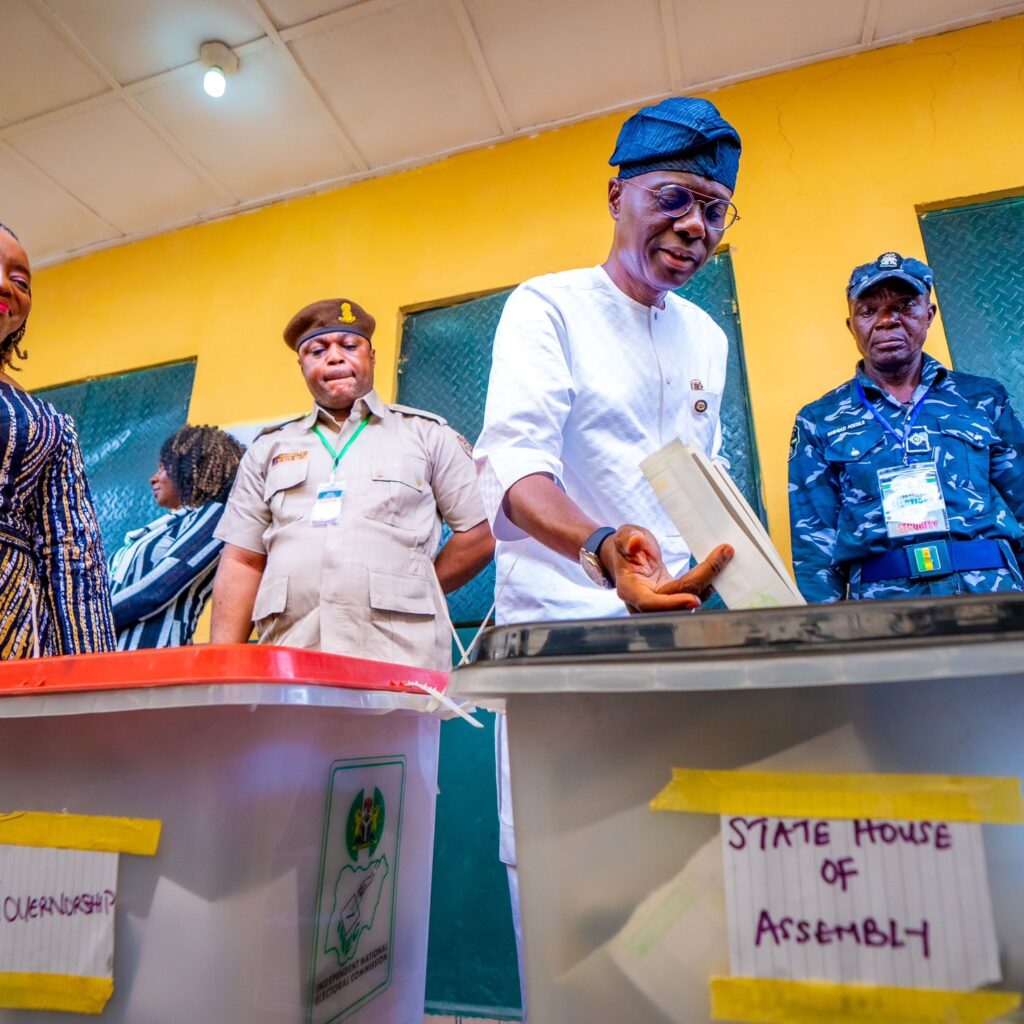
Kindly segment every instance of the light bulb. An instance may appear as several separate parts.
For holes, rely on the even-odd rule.
[[[213,66],[205,73],[203,81],[203,86],[206,93],[213,98],[219,98],[223,96],[226,90],[226,78],[222,69],[217,66]]]

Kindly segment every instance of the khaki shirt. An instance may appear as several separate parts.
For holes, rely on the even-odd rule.
[[[348,419],[339,423],[318,406],[305,416],[262,432],[244,455],[216,537],[268,557],[253,611],[260,642],[319,650],[443,670],[451,668],[451,642],[444,600],[433,566],[444,519],[454,532],[467,531],[487,518],[478,494],[473,460],[456,433],[437,415],[401,406],[386,406],[374,390],[355,403]],[[344,486],[340,520],[325,527],[312,527],[309,517],[320,486],[330,480],[333,460],[312,428],[317,424],[338,452],[368,414],[370,419],[336,468],[335,482]]]

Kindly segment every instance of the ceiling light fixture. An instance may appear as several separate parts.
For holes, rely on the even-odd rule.
[[[203,81],[203,88],[210,97],[219,98],[223,96],[226,90],[226,76],[235,73],[239,66],[239,59],[230,47],[219,41],[207,41],[200,46],[199,60],[207,69]]]

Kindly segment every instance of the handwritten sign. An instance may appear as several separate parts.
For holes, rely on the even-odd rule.
[[[866,818],[823,820],[723,814],[721,819],[731,974],[766,979],[804,979],[901,987],[966,990],[1001,980],[994,923],[980,825],[939,821],[889,821]]]
[[[109,976],[112,972],[118,855],[79,850],[0,845],[0,973],[72,975],[94,977]]]
[[[159,842],[161,823],[155,820],[38,812],[15,811],[0,813],[0,1007],[101,1014],[113,991],[114,928],[119,853],[154,856]]]

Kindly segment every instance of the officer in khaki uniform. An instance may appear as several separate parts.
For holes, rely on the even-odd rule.
[[[493,541],[477,489],[470,447],[438,415],[382,402],[373,388],[373,318],[352,300],[332,299],[314,303],[297,313],[284,331],[285,342],[294,349],[315,405],[307,415],[263,431],[246,452],[216,536],[226,542],[214,588],[211,638],[214,643],[246,642],[254,621],[262,643],[308,648],[443,670],[450,668],[451,641],[443,595],[471,579],[492,559]],[[444,518],[454,534],[435,559]]]

